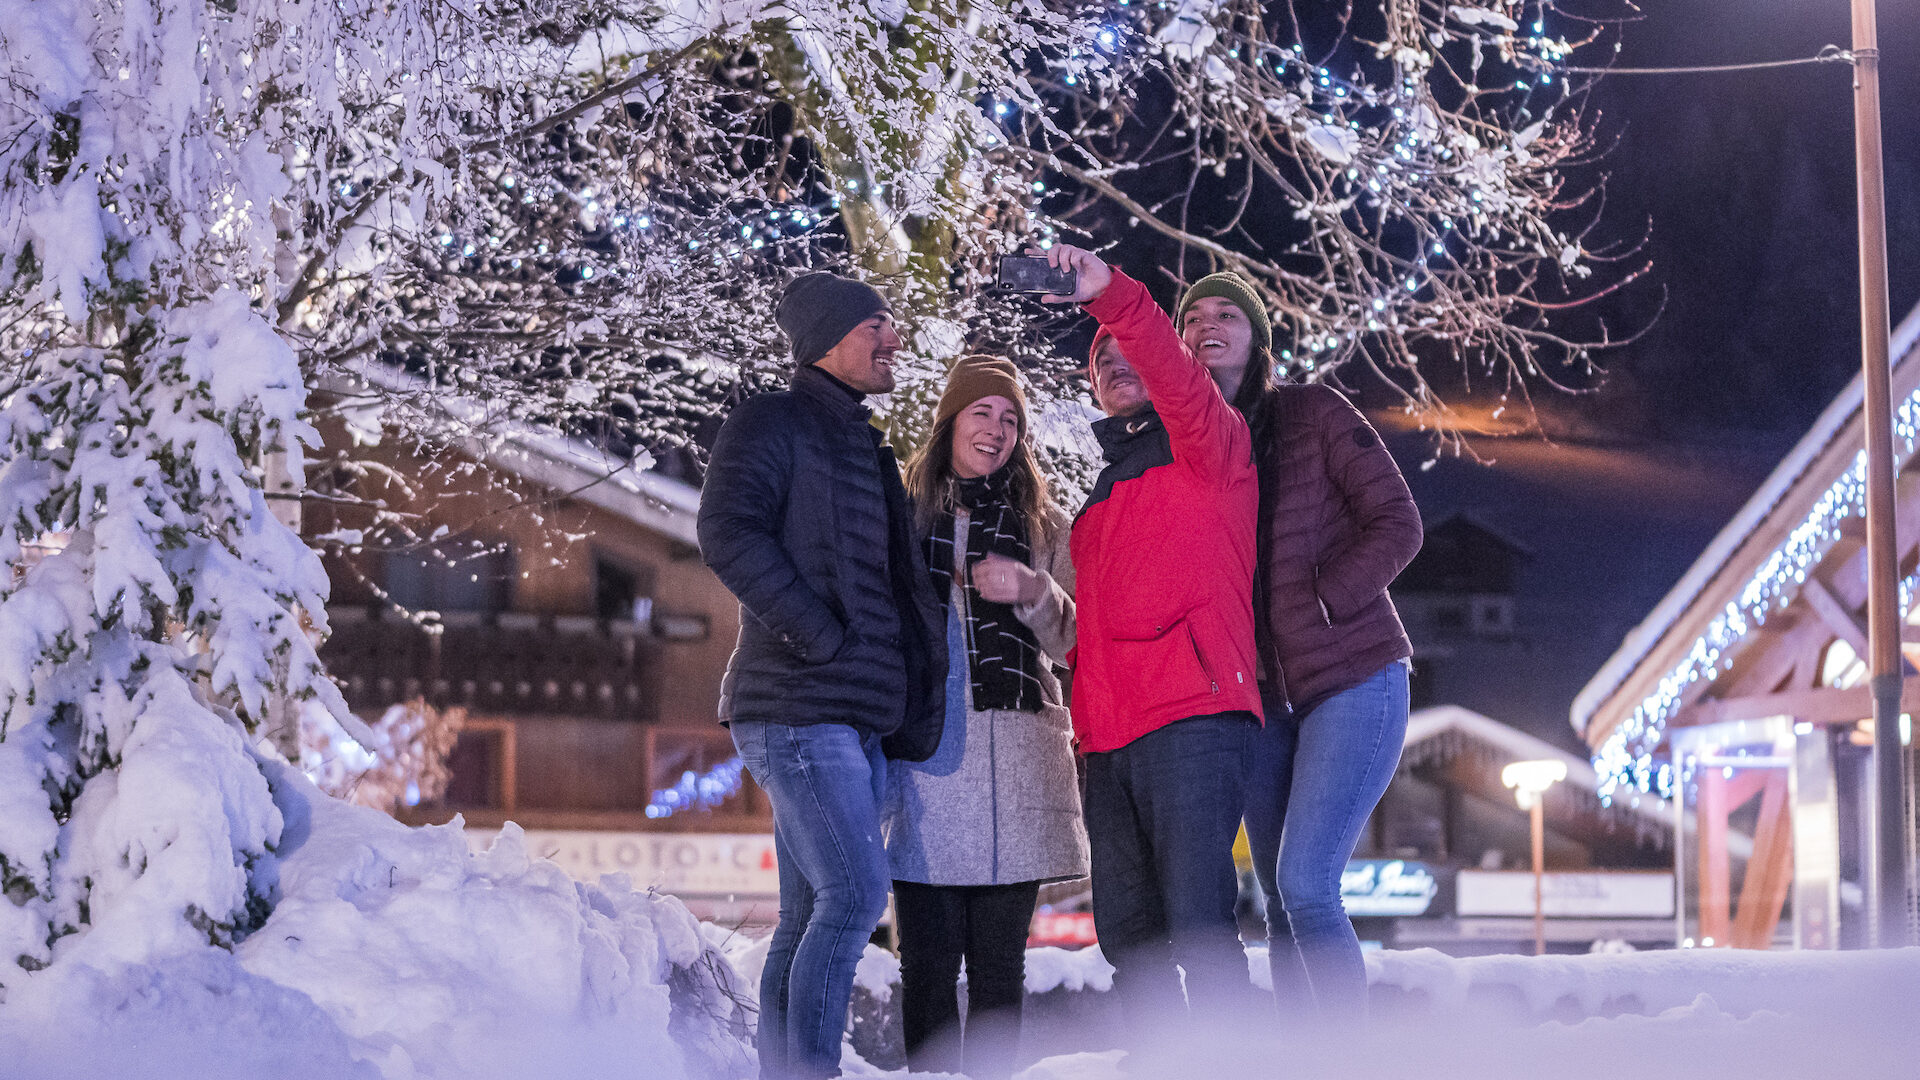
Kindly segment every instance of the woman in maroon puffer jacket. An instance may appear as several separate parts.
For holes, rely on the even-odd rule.
[[[1260,620],[1266,726],[1247,777],[1245,822],[1256,869],[1267,898],[1270,953],[1276,1001],[1287,1019],[1313,1014],[1337,1022],[1364,1019],[1368,992],[1360,947],[1341,903],[1340,878],[1366,823],[1397,768],[1407,722],[1409,642],[1386,589],[1417,552],[1423,536],[1420,517],[1399,469],[1366,419],[1338,391],[1323,385],[1272,385],[1271,329],[1263,305],[1246,281],[1227,272],[1198,281],[1183,297],[1176,319],[1184,340],[1250,424],[1261,487],[1255,609]]]

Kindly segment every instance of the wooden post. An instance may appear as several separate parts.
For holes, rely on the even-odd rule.
[[[1876,790],[1874,884],[1875,943],[1884,948],[1907,945],[1904,789],[1899,731],[1902,681],[1897,584],[1897,558],[1889,342],[1890,332],[1875,0],[1852,0],[1853,53],[1865,442],[1867,465],[1868,610],[1871,684],[1874,701]]]
[[[1770,770],[1762,790],[1752,854],[1749,860],[1731,934],[1731,943],[1735,948],[1764,950],[1770,947],[1792,882],[1794,853],[1789,801],[1789,776],[1786,770]]]
[[[1530,809],[1532,863],[1534,875],[1534,916],[1535,956],[1545,954],[1543,880],[1544,874],[1544,792],[1534,796]]]
[[[1730,810],[1727,783],[1718,765],[1700,769],[1698,775],[1698,799],[1696,811],[1699,868],[1698,877],[1698,909],[1700,944],[1704,946],[1725,946],[1731,937],[1730,863],[1727,845],[1728,814]]]

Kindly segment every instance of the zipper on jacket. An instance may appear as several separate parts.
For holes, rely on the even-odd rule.
[[[1208,681],[1212,693],[1216,695],[1219,693],[1219,686],[1210,667],[1206,662],[1190,625],[1185,627],[1189,642],[1196,660]]]

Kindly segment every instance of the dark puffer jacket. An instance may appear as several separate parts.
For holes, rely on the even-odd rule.
[[[869,423],[870,410],[829,377],[810,365],[796,373],[790,391],[761,394],[736,407],[717,436],[702,493],[697,530],[704,561],[742,604],[741,634],[722,684],[719,718],[797,724],[842,723],[887,736],[911,718],[938,725],[945,676],[944,625],[922,558],[911,540],[911,520],[893,452]]]
[[[1399,469],[1366,418],[1335,389],[1318,384],[1276,387],[1262,403],[1267,412],[1263,444],[1256,448],[1261,484],[1260,540],[1267,675],[1282,674],[1287,698],[1296,712],[1307,712],[1330,696],[1357,685],[1390,662],[1410,656],[1412,648],[1386,589],[1418,552],[1424,535],[1419,513]]]

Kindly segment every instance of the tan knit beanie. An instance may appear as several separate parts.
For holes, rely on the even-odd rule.
[[[937,405],[934,420],[936,426],[982,398],[996,395],[1009,399],[1016,407],[1021,433],[1027,431],[1027,415],[1025,398],[1016,367],[1005,358],[976,354],[963,357],[956,361],[950,371],[948,384]]]

